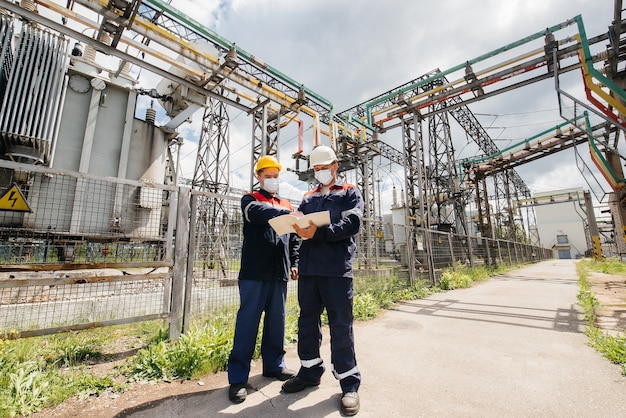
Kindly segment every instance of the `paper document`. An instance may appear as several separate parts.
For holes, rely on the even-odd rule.
[[[324,211],[320,212],[317,212],[305,215],[299,218],[290,214],[282,215],[269,220],[270,226],[280,235],[291,233],[296,233],[292,225],[296,224],[302,228],[309,227],[309,221],[311,221],[317,226],[324,226],[330,224],[330,215],[329,211]]]

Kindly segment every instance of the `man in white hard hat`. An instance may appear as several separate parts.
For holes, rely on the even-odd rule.
[[[350,416],[358,413],[360,406],[358,391],[361,379],[355,356],[353,326],[353,266],[356,250],[356,235],[361,227],[364,204],[361,194],[355,186],[337,178],[338,164],[335,152],[329,146],[318,146],[310,153],[309,162],[320,185],[306,193],[299,207],[299,211],[305,214],[328,210],[331,218],[331,225],[318,227],[311,222],[309,228],[300,228],[294,224],[294,230],[303,239],[300,249],[298,296],[300,308],[298,339],[298,353],[301,363],[298,375],[283,383],[282,390],[288,393],[298,392],[306,388],[319,385],[321,377],[325,370],[324,362],[320,356],[320,347],[322,339],[320,316],[325,307],[328,314],[331,343],[331,370],[340,383],[342,391],[341,410],[344,415]]]
[[[295,234],[278,235],[268,223],[270,219],[294,211],[288,200],[279,198],[279,173],[282,167],[275,157],[267,155],[260,158],[254,167],[261,189],[244,195],[241,200],[244,223],[243,230],[244,237],[238,283],[240,296],[240,307],[237,314],[233,346],[228,362],[229,398],[233,403],[242,403],[246,398],[250,365],[255,349],[261,314],[265,312],[261,350],[263,376],[285,381],[294,376],[295,372],[287,368],[284,361],[285,305],[289,277],[296,281],[298,277],[298,250],[300,241]]]

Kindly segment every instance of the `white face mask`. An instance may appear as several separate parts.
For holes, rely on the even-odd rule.
[[[333,179],[333,176],[330,169],[325,169],[323,170],[315,171],[314,176],[315,174],[315,179],[321,183],[321,184],[326,186],[330,184]]]
[[[279,179],[277,178],[267,178],[263,179],[263,184],[262,188],[268,192],[269,193],[273,193],[271,194],[278,192],[279,188]]]

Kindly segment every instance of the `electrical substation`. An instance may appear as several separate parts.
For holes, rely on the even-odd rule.
[[[238,200],[245,191],[231,187],[229,162],[231,111],[244,112],[250,123],[250,168],[262,154],[282,155],[281,133],[289,126],[298,132],[298,149],[291,153],[291,170],[304,182],[313,181],[307,155],[319,143],[336,149],[342,173],[355,181],[365,200],[364,224],[359,238],[358,269],[376,271],[384,258],[394,258],[411,280],[424,279],[435,285],[441,270],[456,263],[485,264],[528,262],[552,257],[554,253],[540,242],[535,207],[573,201],[585,214],[586,253],[592,257],[626,256],[626,181],[622,169],[625,157],[619,151],[626,125],[622,1],[615,0],[615,16],[607,16],[607,33],[587,34],[581,15],[536,31],[530,24],[527,36],[446,69],[437,68],[345,110],[337,110],[330,101],[265,61],[160,0],[21,0],[0,0],[0,185],[7,191],[0,201],[0,254],[6,272],[138,267],[165,268],[166,272],[149,280],[194,280],[194,276],[226,282],[233,279],[227,261],[237,257],[240,246]],[[563,120],[553,128],[500,150],[471,109],[473,104],[549,79]],[[598,227],[590,193],[558,193],[535,197],[515,168],[571,148],[588,153],[610,190],[600,201],[612,220]],[[374,163],[376,158],[405,169],[391,223],[384,223]],[[192,179],[180,174],[180,127],[194,117],[203,120]],[[182,316],[184,292],[161,286],[157,307],[124,314],[128,317]],[[452,125],[457,125],[481,152],[472,158],[458,158]],[[586,99],[582,100],[560,88],[560,78],[569,73],[580,74]],[[147,73],[159,81],[148,88],[139,86],[139,75]],[[169,120],[158,125],[155,106],[162,108]],[[138,102],[143,98],[153,103],[138,116]],[[401,137],[401,148],[384,139],[391,134]],[[73,285],[77,279],[68,278],[60,284]],[[23,211],[10,206],[23,201]],[[16,285],[5,280],[3,287],[9,289]]]

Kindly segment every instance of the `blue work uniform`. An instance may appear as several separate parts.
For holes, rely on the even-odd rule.
[[[298,209],[305,214],[328,210],[330,213],[331,225],[319,227],[311,239],[302,241],[300,252],[298,298],[301,309],[298,324],[298,354],[302,365],[297,375],[307,381],[319,381],[325,369],[324,363],[320,356],[322,337],[320,316],[326,307],[329,322],[331,343],[331,368],[335,377],[339,380],[343,392],[357,392],[360,385],[361,377],[356,361],[354,346],[353,321],[353,267],[356,251],[356,241],[355,236],[359,231],[362,221],[364,203],[360,192],[354,185],[338,180],[330,188],[328,193],[323,193],[320,186],[306,193]]]
[[[240,297],[240,306],[237,315],[233,344],[228,363],[228,376],[229,384],[247,383],[258,332],[261,314],[265,311],[261,350],[263,373],[271,373],[280,371],[285,368],[284,359],[285,307],[287,288],[291,267],[298,267],[298,258],[299,238],[294,234],[277,235],[268,222],[271,218],[294,211],[291,204],[286,200],[263,190],[243,195],[241,205],[244,220],[243,233],[244,238],[238,282]]]

